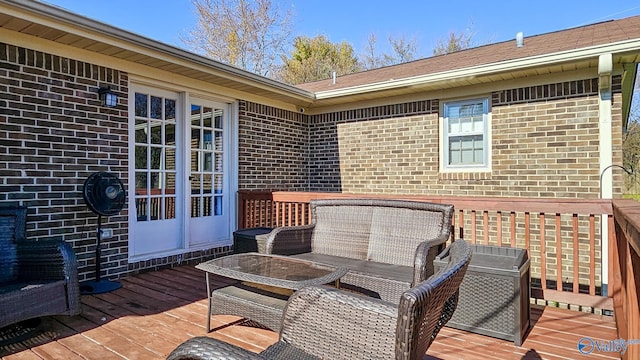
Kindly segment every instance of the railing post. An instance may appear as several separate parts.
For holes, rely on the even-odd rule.
[[[238,211],[237,218],[237,223],[238,229],[242,229],[246,227],[245,213],[246,209],[245,208],[245,196],[244,192],[238,190],[237,195],[237,207]]]

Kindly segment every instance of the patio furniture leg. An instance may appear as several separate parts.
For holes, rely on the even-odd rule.
[[[209,273],[206,273],[206,282],[208,302],[207,318],[206,325],[207,333],[211,333],[211,325],[210,327],[211,319],[211,308],[212,304],[211,293],[210,282]]]

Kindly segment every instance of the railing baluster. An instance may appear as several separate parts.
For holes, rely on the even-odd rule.
[[[541,286],[543,290],[547,288],[546,279],[546,255],[545,230],[546,232],[545,223],[545,216],[544,212],[539,214],[540,222],[540,256]]]
[[[530,224],[530,213],[526,211],[525,216],[525,247],[527,250],[529,258],[531,258],[531,250],[530,252],[531,247],[530,243],[531,237],[531,232],[530,234],[531,229]]]
[[[483,211],[483,230],[484,240],[484,244],[487,245],[489,244],[489,224],[488,211],[484,210],[486,211]]]
[[[573,293],[579,293],[579,277],[579,240],[578,233],[579,229],[578,224],[578,215],[574,213],[572,217],[573,219],[573,280],[574,278],[573,285]]]
[[[477,240],[476,237],[477,237],[477,233],[476,229],[477,225],[476,216],[476,210],[472,210],[471,228],[472,230],[472,243],[475,244]]]
[[[459,216],[458,225],[459,238],[464,239],[464,210],[460,209],[458,211]],[[456,239],[451,239],[454,240]]]
[[[503,241],[502,230],[502,213],[501,211],[497,211],[496,218],[497,216],[497,244],[498,246],[502,246]]]
[[[562,268],[562,247],[561,224],[561,217],[559,213],[555,213],[556,225],[556,288],[559,292],[563,290],[563,284],[562,277],[563,273]]]
[[[595,215],[591,214],[589,217],[590,229],[589,228],[590,248],[590,252],[589,271],[590,275],[589,288],[589,295],[595,295],[595,227],[596,229],[595,222]]]
[[[510,215],[510,246],[512,247],[516,247],[516,216],[515,212],[511,212]]]

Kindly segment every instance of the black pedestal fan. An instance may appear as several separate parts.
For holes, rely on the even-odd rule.
[[[89,209],[98,215],[97,240],[95,255],[95,280],[85,281],[80,284],[80,290],[82,294],[96,294],[103,293],[115,290],[121,287],[121,283],[107,280],[101,280],[100,272],[101,242],[102,231],[101,226],[101,217],[116,215],[122,210],[125,204],[126,194],[122,183],[116,175],[105,172],[96,172],[89,176],[84,183],[83,192],[83,197]]]

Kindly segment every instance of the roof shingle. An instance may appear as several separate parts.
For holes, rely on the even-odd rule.
[[[636,16],[617,20],[612,20],[578,27],[524,38],[524,46],[517,48],[515,39],[498,43],[481,46],[444,55],[436,56],[405,63],[337,77],[336,85],[331,79],[296,85],[300,88],[314,92],[335,90],[393,80],[409,78],[414,76],[434,74],[446,71],[519,59],[567,51],[640,38],[640,16]]]

